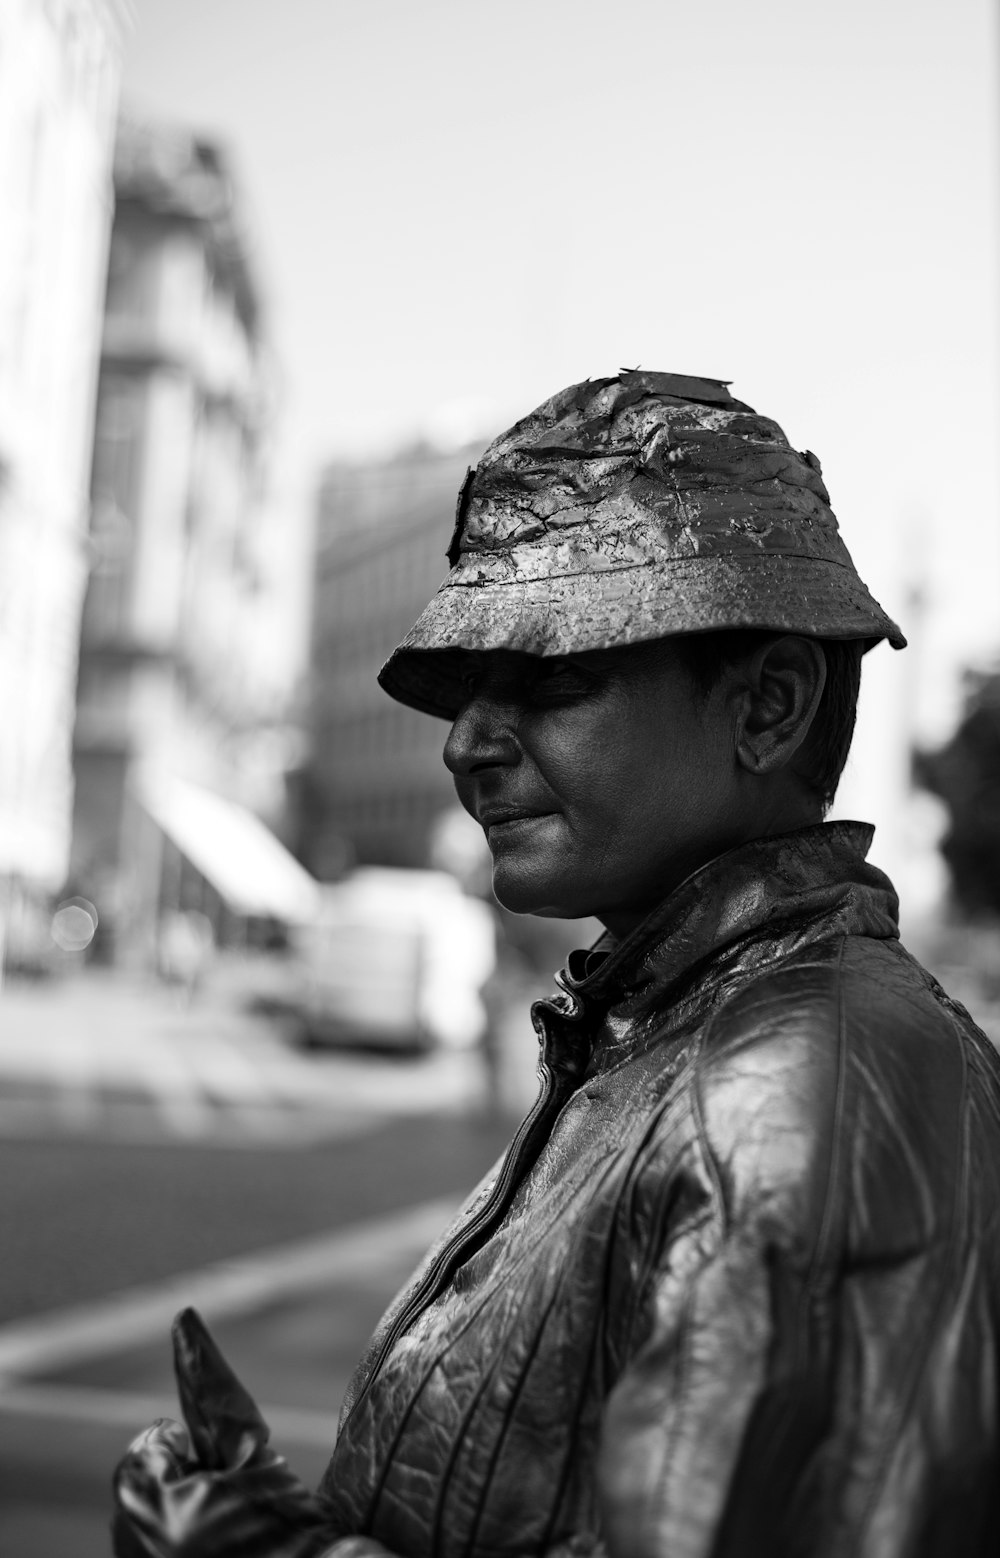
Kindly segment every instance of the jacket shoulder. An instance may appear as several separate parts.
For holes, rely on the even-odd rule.
[[[993,1061],[996,1053],[965,1009],[947,996],[935,980],[896,943],[848,936],[814,946],[743,980],[719,1005],[699,1061],[705,1086],[723,1087],[734,1073],[742,1078],[774,1076],[782,1084],[778,1093],[794,1112],[797,1098],[819,1088],[824,1098],[845,1068],[886,1067],[901,1055],[907,1069],[926,1078],[929,1070],[939,1071],[938,1082],[962,1069],[963,1052],[984,1047]]]
[[[896,944],[849,937],[811,947],[742,984],[718,1009],[694,1069],[700,1127],[729,1215],[738,1218],[752,1215],[773,1221],[776,1236],[811,1246],[840,1221],[842,1237],[850,1238],[849,1214],[877,1206],[888,1219],[898,1213],[902,1238],[931,1238],[939,1204],[954,1182],[971,1059],[978,1056],[973,1023]],[[903,1228],[911,1213],[922,1226]]]

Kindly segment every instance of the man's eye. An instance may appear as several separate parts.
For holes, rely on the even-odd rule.
[[[570,665],[559,665],[544,668],[538,672],[533,681],[532,692],[536,698],[568,698],[583,695],[591,689],[591,679],[577,667]]]

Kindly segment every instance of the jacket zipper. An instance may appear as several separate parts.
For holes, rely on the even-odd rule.
[[[417,1317],[441,1292],[455,1269],[470,1254],[507,1208],[508,1197],[519,1181],[521,1161],[543,1125],[561,1109],[567,1089],[558,1087],[556,1078],[547,1061],[539,1062],[541,1086],[537,1099],[515,1134],[488,1198],[470,1221],[440,1253],[423,1280],[384,1338],[364,1385],[343,1427],[343,1431],[372,1388],[386,1360],[398,1341]],[[565,991],[573,1010],[554,1008],[563,1019],[579,1021],[583,1014],[583,1005],[572,992]]]

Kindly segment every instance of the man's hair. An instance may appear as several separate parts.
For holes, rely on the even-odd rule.
[[[847,759],[855,727],[862,657],[867,641],[818,639],[826,660],[826,683],[808,735],[796,758],[793,770],[820,804],[824,814],[831,805]],[[711,690],[726,669],[748,658],[763,644],[777,636],[774,632],[754,629],[737,629],[714,632],[678,635],[672,642],[678,647],[697,688],[704,694]]]

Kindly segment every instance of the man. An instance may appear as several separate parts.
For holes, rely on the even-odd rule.
[[[862,652],[882,638],[905,642],[859,580],[838,532],[817,463],[715,381],[637,372],[564,390],[494,443],[463,486],[446,582],[380,675],[389,694],[452,722],[444,753],[462,801],[487,831],[498,899],[515,912],[600,917],[608,934],[558,976],[560,995],[536,1005],[542,1092],[497,1169],[473,1196],[383,1320],[347,1394],[336,1447],[318,1497],[309,1496],[266,1448],[266,1431],[191,1314],[177,1324],[179,1379],[193,1445],[167,1424],[138,1440],[119,1473],[120,1539],[152,1553],[505,1558],[602,1554],[623,1558],[798,1554],[882,1558],[993,1554],[1000,1539],[997,1336],[1000,1319],[1000,1067],[986,1038],[898,944],[893,888],[866,860],[870,828],[821,822],[849,748]]]

